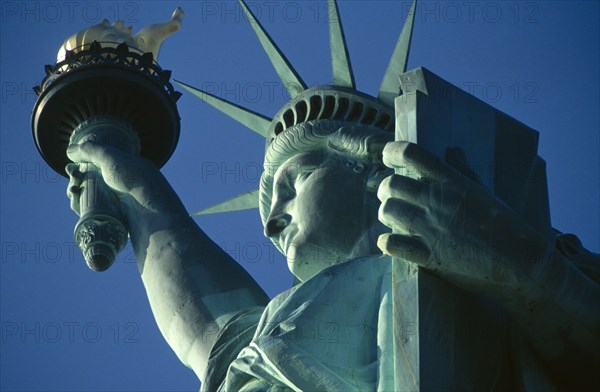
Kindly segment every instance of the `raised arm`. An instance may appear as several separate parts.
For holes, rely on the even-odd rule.
[[[103,147],[91,141],[69,148],[68,155],[74,162],[91,162],[98,166],[106,183],[117,194],[129,231],[141,275],[155,319],[164,337],[181,361],[190,368],[202,379],[210,352],[222,329],[230,319],[241,312],[267,305],[268,297],[249,274],[211,240],[205,234],[190,217],[175,192],[159,171],[151,162],[110,147]],[[67,170],[71,178],[67,193],[71,200],[71,208],[79,214],[79,185],[85,174],[80,172],[78,164],[70,164]]]

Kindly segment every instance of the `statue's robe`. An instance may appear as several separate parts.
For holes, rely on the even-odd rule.
[[[384,256],[374,256],[347,261],[325,269],[310,279],[278,295],[266,307],[255,307],[239,313],[223,328],[209,358],[208,369],[203,380],[201,391],[347,391],[357,390],[372,391],[393,391],[393,365],[391,269],[391,258]],[[426,338],[437,339],[452,338],[464,360],[456,360],[465,368],[455,369],[456,379],[455,390],[556,390],[525,338],[511,322],[507,313],[492,300],[478,299],[479,305],[470,309],[478,314],[478,322],[474,325],[455,326],[451,334],[445,333],[439,334],[440,330],[424,331]],[[405,334],[415,333],[416,324],[410,319],[402,327]]]
[[[275,297],[266,308],[255,308],[239,314],[228,323],[213,349],[202,391],[277,391],[281,390],[316,391],[393,390],[392,368],[393,364],[391,285],[391,258],[382,256],[355,259],[327,268],[307,281]],[[512,383],[508,334],[508,324],[503,314],[490,319],[490,329],[469,331],[470,345],[485,361],[475,361],[473,369],[465,369],[465,383],[475,388],[486,385],[488,390],[507,390]],[[482,366],[493,367],[494,380],[478,380],[477,369]],[[407,333],[414,333],[415,323],[407,319],[406,325]]]

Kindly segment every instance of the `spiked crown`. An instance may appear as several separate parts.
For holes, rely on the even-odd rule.
[[[393,134],[394,128],[394,100],[401,91],[399,75],[405,72],[408,58],[416,4],[414,0],[382,81],[377,98],[367,95],[356,90],[350,59],[336,1],[328,0],[329,30],[333,76],[333,85],[308,88],[243,0],[238,0],[258,38],[291,98],[272,119],[235,104],[179,81],[174,81],[199,98],[265,138],[268,150],[275,140],[302,123],[320,121],[338,124],[357,124],[381,130]],[[197,215],[244,210],[259,207],[259,190],[253,190],[193,214]],[[261,183],[263,194],[272,187],[272,175],[263,176]],[[263,205],[261,209],[261,216],[265,221],[265,209],[271,208]]]

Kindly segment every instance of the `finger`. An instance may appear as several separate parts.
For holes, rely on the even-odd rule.
[[[426,237],[430,234],[432,229],[426,218],[424,210],[416,206],[411,205],[397,199],[390,198],[385,200],[381,205],[378,212],[379,219],[382,223],[395,231],[411,235],[417,235]]]
[[[110,146],[103,146],[93,142],[88,141],[77,145],[70,146],[67,150],[67,154],[71,160],[79,162],[89,162],[99,167],[103,178],[107,185],[117,191],[126,193],[139,186],[143,182],[147,180],[145,177],[152,164],[140,157],[132,155]]]
[[[80,184],[81,186],[81,182],[71,177],[71,179],[67,187],[66,193],[69,198],[78,197],[81,191]]]
[[[453,179],[453,170],[442,161],[430,153],[415,144],[407,142],[390,142],[384,147],[383,154],[383,161],[386,166],[395,169],[402,169],[405,176],[418,179],[422,178],[431,181],[441,181]]]
[[[78,194],[73,193],[69,195],[70,203],[70,209],[78,215],[80,215],[80,195]]]
[[[65,170],[69,176],[69,183],[67,187],[66,194],[70,201],[70,207],[75,213],[80,214],[80,194],[81,190],[80,186],[83,179],[83,174],[79,168],[79,164],[74,163],[70,163],[66,166]]]
[[[105,148],[102,146],[92,141],[88,141],[83,143],[75,145],[71,145],[67,148],[66,152],[68,157],[74,162],[89,162],[97,164],[101,161],[103,161],[106,159]]]
[[[65,168],[65,170],[67,174],[70,178],[74,177],[81,181],[83,177],[83,173],[80,171],[79,164],[75,163],[68,163]]]
[[[69,198],[70,202],[70,208],[79,215],[80,209],[80,204],[79,202],[81,190],[79,186],[74,184],[70,182],[67,189],[67,197]]]
[[[380,185],[377,192],[377,197],[383,202],[388,199],[391,198],[399,199],[410,204],[417,206],[423,206],[422,198],[423,192],[427,185],[420,181],[407,177],[399,175],[392,175],[385,178]]]
[[[87,141],[76,145],[72,145],[67,148],[67,155],[73,162],[87,162],[92,163],[99,167],[102,170],[111,169],[119,166],[119,163],[124,163],[131,164],[132,155],[124,152],[123,151],[111,146],[105,146],[91,141]]]
[[[67,187],[67,197],[71,197],[72,194],[79,193],[79,188],[83,179],[84,175],[80,170],[79,164],[74,163],[70,163],[66,165],[65,170],[69,177],[69,183]]]
[[[389,233],[387,233],[379,236],[377,244],[381,251],[385,254],[426,267],[430,264],[431,252],[421,238]]]

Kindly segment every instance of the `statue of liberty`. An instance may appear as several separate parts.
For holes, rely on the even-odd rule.
[[[153,313],[162,334],[182,362],[195,371],[205,391],[272,391],[427,390],[431,378],[447,379],[447,390],[540,390],[590,388],[599,384],[600,344],[600,297],[598,256],[586,251],[574,235],[561,234],[548,225],[543,182],[531,183],[531,176],[546,173],[534,147],[517,159],[528,162],[526,173],[513,182],[506,181],[501,170],[491,186],[468,166],[473,154],[489,154],[497,165],[519,153],[513,145],[534,137],[531,130],[513,131],[516,121],[491,110],[493,125],[474,136],[466,132],[461,142],[443,140],[444,126],[454,127],[460,112],[479,108],[456,104],[451,111],[424,101],[429,86],[443,83],[426,69],[406,72],[415,4],[401,34],[376,98],[357,91],[336,2],[331,0],[329,6],[333,85],[308,88],[242,0],[242,8],[292,98],[272,120],[180,82],[181,86],[267,139],[260,189],[226,201],[205,212],[231,211],[259,207],[266,235],[285,256],[298,284],[270,300],[251,276],[201,230],[155,165],[142,157],[91,141],[68,147],[68,157],[75,162],[90,162],[99,167],[105,182],[118,197]],[[71,179],[68,191],[72,208],[79,213],[79,187],[85,175],[75,163],[66,168]],[[444,369],[437,375],[422,369],[430,365]],[[454,302],[439,307],[436,301],[448,298],[450,292]],[[430,345],[437,347],[445,358],[430,353]],[[418,352],[413,351],[415,335],[419,335]],[[434,301],[425,296],[426,291],[438,295]],[[430,316],[439,322],[426,324]],[[418,321],[411,310],[418,309]]]

